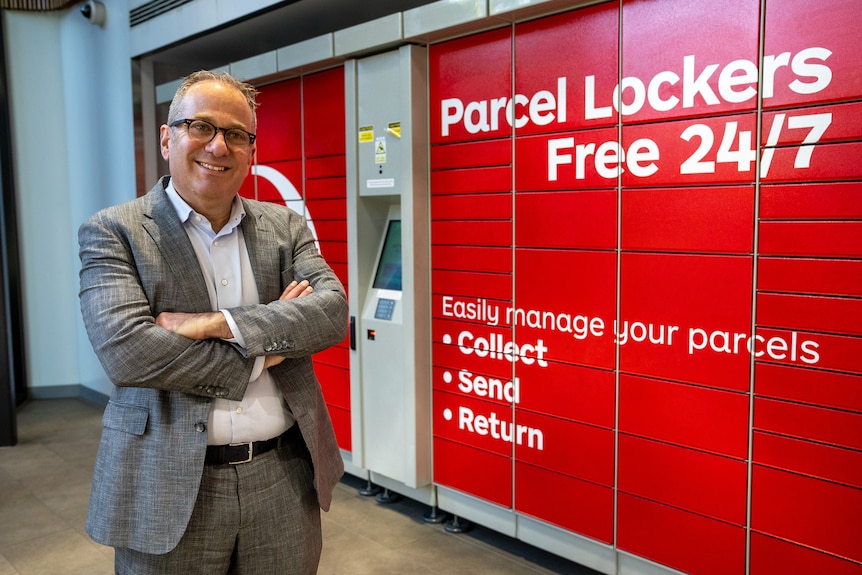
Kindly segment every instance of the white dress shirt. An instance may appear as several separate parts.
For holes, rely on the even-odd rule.
[[[230,341],[244,348],[246,343],[227,308],[261,303],[240,224],[245,215],[239,196],[234,199],[229,221],[218,233],[214,232],[207,218],[196,212],[179,196],[171,181],[167,187],[167,194],[179,217],[195,251],[204,276],[213,310],[218,310],[223,313],[234,336]],[[210,409],[208,428],[208,445],[216,445],[263,440],[278,436],[294,424],[295,420],[270,374],[263,367],[265,358],[257,357],[247,390],[241,402],[215,398]]]

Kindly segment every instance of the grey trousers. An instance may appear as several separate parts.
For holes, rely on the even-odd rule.
[[[294,450],[281,448],[272,450],[246,464],[205,466],[197,501],[187,529],[176,548],[164,555],[154,555],[115,547],[115,569],[117,575],[303,575],[316,573],[322,547],[320,511],[313,485],[313,472],[307,456],[292,455]]]

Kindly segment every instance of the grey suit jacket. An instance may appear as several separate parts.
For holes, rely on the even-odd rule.
[[[102,544],[161,554],[174,548],[186,529],[199,488],[207,441],[206,425],[212,398],[242,399],[256,356],[278,353],[287,359],[270,370],[292,411],[311,454],[319,505],[325,510],[329,509],[332,490],[343,473],[343,464],[310,355],[342,341],[346,335],[348,310],[343,285],[319,254],[304,218],[283,206],[243,200],[246,216],[241,225],[262,304],[230,309],[245,341],[245,350],[222,340],[194,341],[154,325],[156,315],[164,311],[212,312],[206,286],[190,242],[164,190],[168,180],[164,178],[144,197],[98,212],[79,228],[81,310],[90,341],[115,389],[105,410],[86,527],[92,539]],[[308,279],[314,290],[310,295],[285,301],[277,300],[284,287],[294,279]]]

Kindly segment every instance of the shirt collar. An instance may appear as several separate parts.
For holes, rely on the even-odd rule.
[[[173,185],[172,179],[170,179],[165,189],[167,195],[181,222],[185,224],[189,223],[193,214],[198,214],[194,210],[179,194],[176,190]],[[236,228],[246,215],[244,208],[238,195],[234,197],[231,209],[231,214],[227,224],[222,228],[221,232],[229,232]]]

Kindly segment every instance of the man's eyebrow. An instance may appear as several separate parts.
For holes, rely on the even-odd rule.
[[[198,114],[190,117],[189,119],[196,120],[202,120],[207,122],[217,127],[231,129],[236,128],[241,129],[250,133],[254,133],[247,126],[241,122],[236,121],[232,125],[224,126],[220,125],[214,121],[212,117],[205,114]]]

